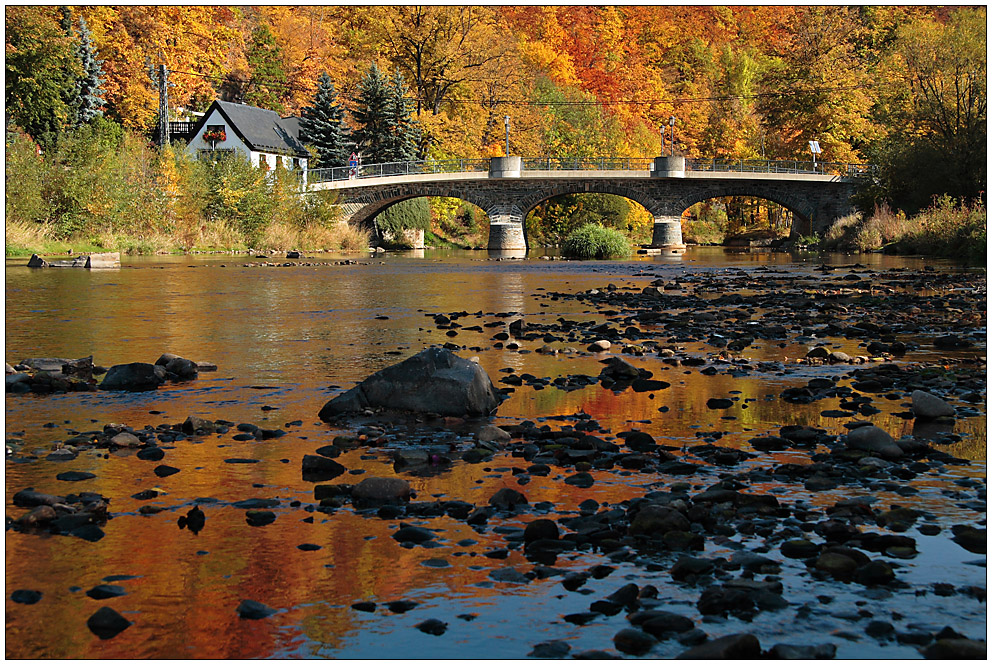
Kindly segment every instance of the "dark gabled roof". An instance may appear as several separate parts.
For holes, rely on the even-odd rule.
[[[282,118],[274,111],[246,105],[217,100],[213,102],[194,130],[193,135],[199,134],[212,110],[216,108],[221,114],[239,138],[253,151],[286,154],[305,158],[310,155],[299,138],[299,119],[294,117]]]

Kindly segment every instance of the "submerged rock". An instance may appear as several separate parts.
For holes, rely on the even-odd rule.
[[[112,391],[144,391],[153,390],[166,381],[167,373],[164,367],[147,363],[137,362],[111,366],[99,387],[103,390]]]
[[[495,411],[499,403],[493,383],[483,368],[476,363],[459,357],[447,349],[433,347],[424,350],[402,362],[375,373],[353,388],[329,401],[319,412],[320,419],[327,422],[339,415],[356,412],[369,407],[380,407],[392,410],[439,414],[445,416],[487,416]]]

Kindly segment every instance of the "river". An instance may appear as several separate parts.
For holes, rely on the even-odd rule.
[[[481,506],[503,486],[523,491],[535,510],[475,528],[451,517],[382,519],[346,507],[314,513],[313,483],[301,481],[300,459],[347,431],[320,422],[316,414],[328,399],[374,372],[432,345],[456,344],[462,357],[475,357],[500,388],[507,374],[547,377],[600,374],[601,357],[590,354],[538,354],[539,341],[498,349],[492,337],[507,322],[603,321],[605,315],[582,300],[550,296],[599,289],[640,290],[658,278],[669,282],[701,275],[761,275],[770,270],[809,276],[823,263],[845,270],[958,270],[951,264],[884,256],[796,256],[779,253],[729,253],[717,248],[694,248],[682,257],[646,257],[624,262],[489,259],[485,252],[437,251],[318,257],[309,265],[258,265],[264,260],[228,255],[128,258],[120,270],[26,269],[24,260],[7,260],[5,352],[8,364],[32,357],[92,357],[98,365],[155,361],[164,351],[216,364],[219,370],[143,393],[6,394],[5,436],[16,452],[6,459],[6,654],[8,658],[523,658],[539,643],[563,639],[572,651],[614,650],[613,635],[629,624],[623,612],[578,625],[562,619],[630,582],[655,585],[666,608],[687,616],[711,636],[752,631],[763,645],[833,643],[839,658],[920,657],[912,640],[876,639],[863,633],[871,617],[891,622],[902,632],[951,626],[966,637],[985,637],[985,599],[933,593],[933,583],[985,587],[984,556],[967,552],[949,539],[949,526],[984,521],[985,413],[956,420],[957,441],[940,449],[971,462],[921,477],[912,496],[881,492],[881,502],[913,506],[944,530],[939,537],[916,536],[918,555],[896,563],[905,587],[883,591],[807,577],[803,562],[788,558],[781,563],[789,607],[748,619],[702,617],[694,605],[700,591],[637,559],[610,558],[593,549],[559,555],[555,567],[576,572],[605,562],[616,569],[573,593],[562,587],[560,575],[512,583],[489,577],[494,570],[534,566],[512,545],[503,560],[484,555],[508,546],[500,527],[522,527],[536,516],[576,515],[583,500],[610,506],[679,481],[704,489],[720,476],[666,478],[625,469],[596,469],[592,488],[563,484],[563,468],[518,485],[515,468],[528,465],[505,452],[476,465],[459,461],[428,474],[394,471],[390,443],[346,451],[337,459],[349,472],[333,482],[358,483],[363,477],[400,475],[409,481],[419,501],[460,499]],[[787,371],[708,375],[663,363],[655,353],[626,358],[672,384],[657,393],[614,392],[595,385],[572,391],[525,385],[514,388],[492,422],[507,427],[529,420],[559,428],[563,417],[586,413],[611,434],[641,428],[663,444],[684,450],[714,432],[720,446],[750,451],[748,440],[794,423],[843,434],[845,420],[822,415],[837,399],[797,405],[777,398],[786,387],[802,386],[828,369],[798,364],[810,344],[791,337],[780,343],[760,338],[744,353],[755,362],[781,363]],[[71,462],[44,459],[61,440],[114,422],[138,429],[183,422],[189,415],[286,430],[285,437],[264,441],[236,441],[235,431],[174,442],[164,461],[182,471],[161,479],[131,451],[84,450]],[[10,530],[14,493],[28,487],[57,495],[88,490],[110,498],[111,515],[100,541]],[[100,640],[86,627],[86,618],[107,604],[133,624],[113,639]],[[804,500],[821,509],[849,496],[849,487],[804,494],[800,485],[765,488],[785,500]],[[232,502],[254,497],[279,499],[274,523],[253,528]],[[438,530],[438,547],[402,547],[391,537],[401,521]],[[869,420],[896,437],[914,432],[893,401]],[[703,556],[724,556],[760,545],[745,534],[732,540],[708,538]],[[257,622],[241,619],[234,610],[242,599],[259,600],[278,612]],[[84,593],[109,576],[127,595],[97,602]],[[809,462],[806,452],[784,451],[760,455],[746,464]],[[176,526],[195,501],[207,516],[199,534]],[[648,657],[672,657],[687,648],[671,638],[655,644]],[[932,361],[943,354],[923,343],[897,362]],[[431,635],[413,627],[429,617],[448,623],[444,635]],[[865,353],[856,339],[837,337],[831,347],[856,356]],[[14,603],[9,596],[19,588],[43,593],[37,604]],[[458,329],[439,329],[433,316],[464,312]],[[709,397],[740,397],[729,412],[707,408]],[[96,474],[81,482],[58,481],[55,474],[72,470]],[[686,353],[712,357],[714,348],[696,342],[684,344]],[[418,603],[407,612],[388,611],[383,604],[400,599]],[[154,488],[160,494],[150,501],[132,498],[138,491]],[[355,611],[352,603],[377,602],[376,612]],[[142,505],[159,505],[161,513],[139,514]],[[978,487],[978,506],[961,483]],[[438,446],[452,440],[444,430],[435,432]]]

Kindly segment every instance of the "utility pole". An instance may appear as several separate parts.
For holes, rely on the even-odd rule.
[[[168,87],[168,72],[165,64],[159,64],[159,75],[158,79],[159,89],[159,144],[161,147],[170,143],[169,120]]]
[[[510,153],[510,140],[509,136],[510,128],[510,116],[508,115],[504,117],[506,137],[506,147],[505,156],[509,157]]]

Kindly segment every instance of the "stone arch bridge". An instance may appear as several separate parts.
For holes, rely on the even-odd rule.
[[[681,216],[694,203],[721,196],[752,196],[778,203],[793,213],[792,234],[822,232],[835,220],[852,212],[851,198],[856,180],[867,175],[869,167],[858,165],[696,160],[676,156],[651,159],[597,160],[564,163],[549,159],[524,160],[520,157],[404,163],[317,170],[308,172],[310,190],[336,190],[348,223],[367,224],[386,208],[403,200],[425,196],[454,197],[476,205],[487,213],[490,219],[489,250],[525,250],[524,221],[527,213],[541,202],[562,194],[599,193],[623,196],[644,206],[655,218],[651,248],[682,251]]]

